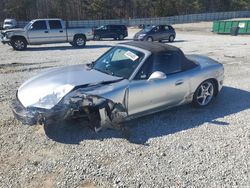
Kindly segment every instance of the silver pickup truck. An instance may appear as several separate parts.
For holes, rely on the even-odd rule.
[[[72,46],[80,48],[85,46],[87,40],[93,39],[93,32],[91,28],[68,28],[63,20],[59,19],[37,19],[31,21],[22,29],[12,29],[6,30],[1,32],[2,36],[1,37],[1,42],[4,44],[8,44],[12,46],[16,50],[25,50],[27,47],[27,45],[52,44],[50,43],[62,43],[69,42]]]

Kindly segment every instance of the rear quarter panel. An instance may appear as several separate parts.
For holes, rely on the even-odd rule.
[[[210,79],[214,79],[217,81],[218,85],[218,91],[220,91],[221,90],[224,78],[224,69],[223,65],[212,59],[208,57],[200,55],[187,55],[187,58],[197,63],[198,65],[192,72],[190,76],[191,78],[190,83],[190,87],[191,93],[194,93],[200,84],[204,81]]]
[[[85,35],[87,40],[91,40],[93,39],[93,35],[92,30],[91,28],[67,28],[68,41],[71,42],[73,42],[74,38],[74,36],[78,34],[82,34]]]

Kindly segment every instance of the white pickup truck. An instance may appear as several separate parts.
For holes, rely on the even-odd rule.
[[[23,29],[11,29],[2,31],[1,42],[4,44],[9,44],[16,50],[25,50],[28,44],[29,45],[50,44],[55,43],[62,43],[69,42],[72,46],[80,48],[84,47],[86,45],[86,41],[93,39],[93,32],[91,28],[68,28],[63,20],[59,19],[38,19],[30,21]]]

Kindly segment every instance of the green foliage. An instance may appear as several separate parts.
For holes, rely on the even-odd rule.
[[[27,20],[35,18],[60,17],[61,18],[70,20],[89,19],[110,19],[129,18],[152,17],[160,17],[194,13],[239,10],[250,10],[250,0],[114,0],[43,0],[1,0],[0,9],[0,18],[3,19],[7,17],[15,18],[21,20]]]

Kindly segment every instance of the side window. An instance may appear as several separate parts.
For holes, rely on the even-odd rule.
[[[175,29],[171,26],[168,26],[169,30],[173,31]]]
[[[167,31],[169,31],[169,29],[170,31],[169,26],[164,26],[164,30]]]
[[[159,32],[159,26],[155,27],[151,30],[156,33]]]
[[[153,72],[158,71],[164,72],[167,75],[179,72],[182,70],[181,66],[181,62],[180,62],[178,54],[172,53],[167,53],[163,54],[159,54],[155,56],[154,61],[153,68]]]
[[[50,29],[62,29],[61,21],[57,20],[50,20],[49,23]]]
[[[165,31],[165,27],[163,26],[159,26],[159,32],[161,32]]]
[[[37,21],[35,22],[34,22],[32,26],[32,30],[47,30],[47,28],[46,21]]]
[[[140,69],[135,77],[135,80],[147,80],[150,76],[152,73],[153,57],[154,56],[150,56],[144,63]]]

